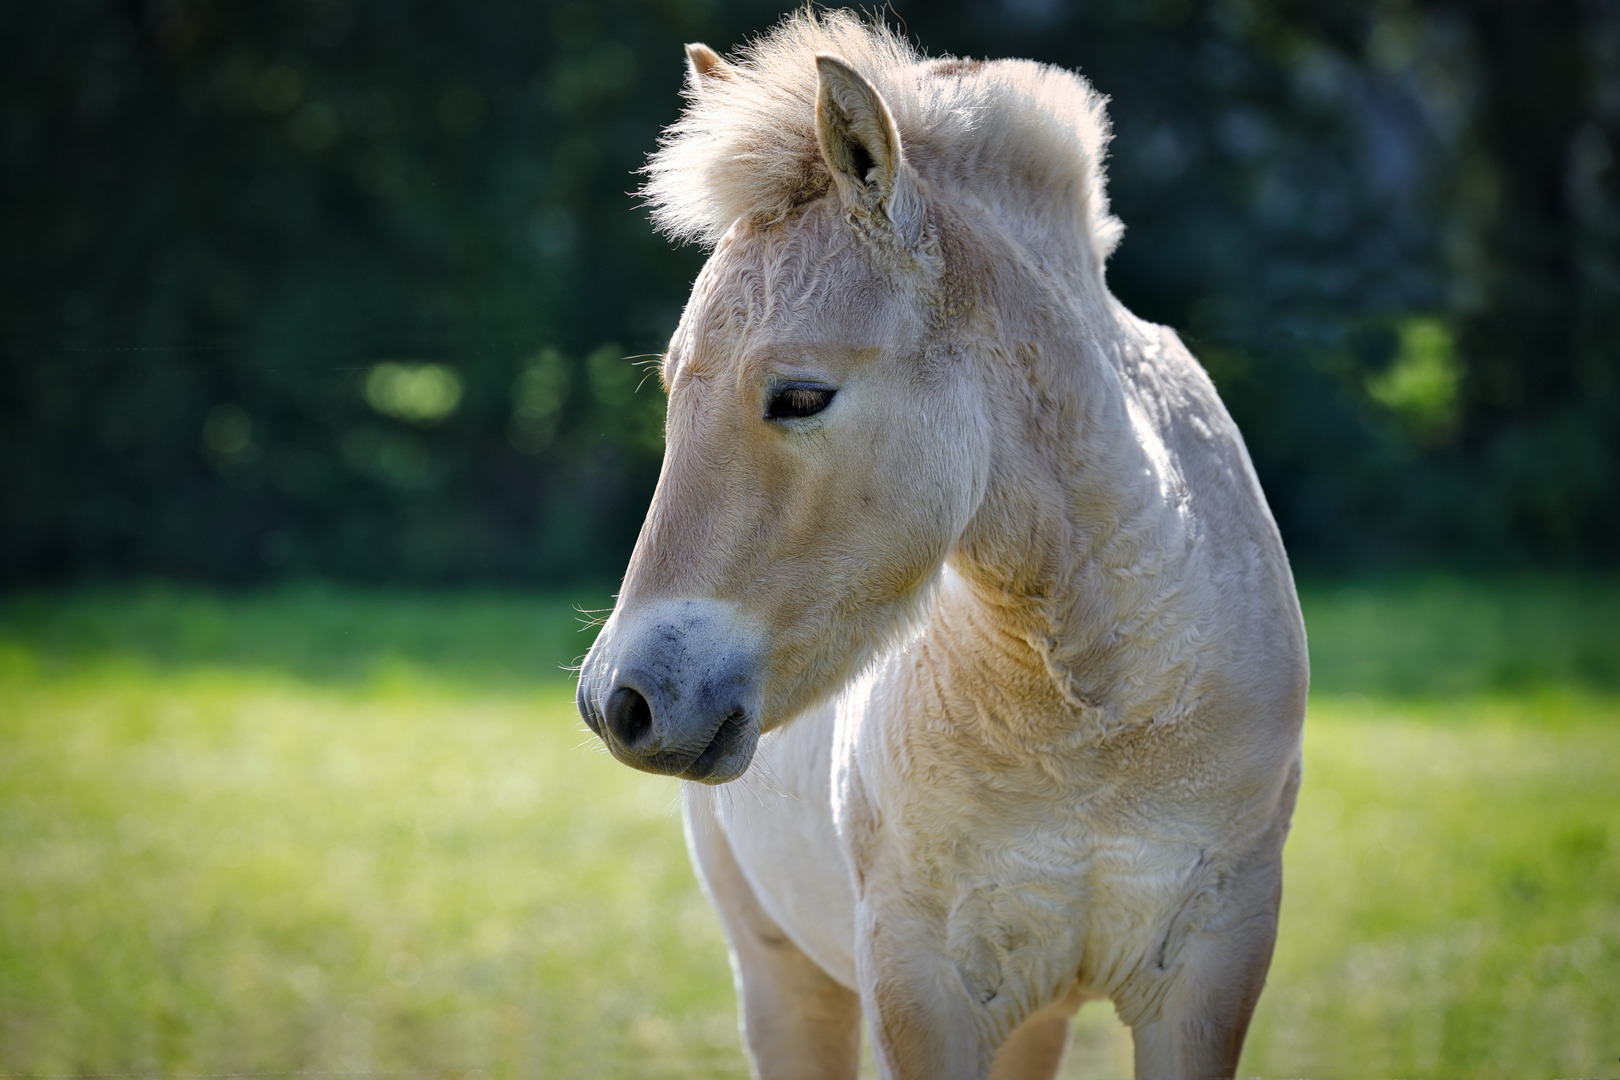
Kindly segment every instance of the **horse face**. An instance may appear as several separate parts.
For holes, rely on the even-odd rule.
[[[819,197],[786,221],[759,228],[741,220],[721,242],[697,283],[664,365],[669,401],[664,468],[615,610],[582,668],[578,697],[580,712],[619,760],[638,768],[710,782],[728,781],[746,771],[759,736],[836,691],[904,626],[977,507],[986,468],[987,422],[969,370],[958,358],[940,297],[937,238],[929,235],[927,198],[886,104],[873,86],[836,56],[819,55],[816,135],[827,177]]]
[[[582,715],[621,761],[640,768],[715,783],[745,771],[758,736],[838,690],[903,627],[973,514],[982,485],[982,419],[966,365],[937,355],[925,272],[887,267],[830,206],[808,212],[793,231],[736,232],[722,244],[700,278],[665,363],[669,403],[664,467],[615,611],[583,667],[578,698]]]

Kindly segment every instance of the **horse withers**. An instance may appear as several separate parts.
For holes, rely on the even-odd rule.
[[[1272,955],[1280,896],[1282,848],[1297,790],[1307,671],[1304,632],[1285,554],[1240,437],[1206,375],[1172,331],[1136,319],[1108,293],[1103,267],[1121,228],[1107,211],[1101,164],[1108,134],[1101,99],[1075,74],[1027,61],[927,60],[894,34],[845,14],[797,14],[732,60],[689,46],[689,105],[650,162],[645,192],[666,232],[713,245],[662,365],[669,406],[664,467],[616,606],[581,670],[578,707],[618,761],[683,779],[688,847],[730,939],[746,1043],[760,1077],[855,1077],[862,1015],[887,1078],[1051,1077],[1058,1067],[1076,1008],[1107,997],[1133,1032],[1138,1077],[1232,1076]]]

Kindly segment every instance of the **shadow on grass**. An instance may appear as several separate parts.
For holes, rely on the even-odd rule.
[[[0,648],[20,649],[37,662],[55,670],[98,661],[132,663],[161,671],[203,667],[274,671],[314,682],[355,684],[401,668],[435,679],[487,690],[569,682],[612,603],[608,588],[553,595],[468,591],[441,592],[368,590],[303,582],[266,590],[235,592],[159,584],[20,594],[0,600]]]
[[[1356,581],[1308,580],[1301,582],[1300,593],[1310,642],[1313,694],[1331,696],[1354,694],[1387,699],[1432,699],[1551,690],[1602,693],[1620,692],[1620,578],[1535,575],[1482,579],[1430,575]]]
[[[511,688],[568,681],[612,603],[609,586],[552,595],[492,591],[389,591],[306,583],[238,593],[158,583],[23,594],[0,599],[0,646],[19,647],[47,666],[122,660],[162,670],[190,667],[263,668],[318,682],[364,682],[383,670],[406,668],[432,678],[484,688]],[[1299,587],[1311,644],[1313,693],[1332,697],[1357,694],[1376,699],[1426,699],[1558,689],[1606,694],[1620,692],[1620,577],[1522,576],[1481,580],[1429,575],[1365,580],[1306,579]]]

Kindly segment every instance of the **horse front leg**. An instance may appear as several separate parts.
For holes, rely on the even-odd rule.
[[[1235,876],[1238,883],[1225,904],[1185,940],[1176,969],[1151,1011],[1126,1018],[1132,1029],[1137,1080],[1216,1080],[1235,1076],[1250,1021],[1264,985],[1273,954],[1281,895],[1281,845],[1279,836],[1268,859],[1245,867]]]
[[[1189,944],[1198,952],[1183,969],[1155,1013],[1132,1024],[1136,1080],[1221,1080],[1235,1076],[1249,1024],[1265,980],[1275,941],[1275,913],[1256,913],[1249,922]]]
[[[688,784],[685,805],[688,845],[695,865],[722,922],[730,946],[745,1042],[758,1080],[854,1080],[859,1071],[860,1003],[858,995],[832,979],[788,938],[762,907],[739,866],[712,808],[712,792]]]
[[[857,965],[863,1007],[869,1019],[874,1053],[884,1080],[985,1080],[1002,1039],[1024,1016],[1005,1015],[1014,995],[1009,986],[1004,994],[991,984],[999,981],[993,970],[949,954],[941,927],[922,913],[910,909],[902,890],[893,890],[890,903],[880,904],[864,900],[857,908]]]
[[[961,973],[950,960],[936,956],[916,956],[908,968],[863,981],[863,998],[872,1021],[874,1051],[886,1080],[929,1078],[962,1080],[1052,1080],[1057,1074],[1067,1047],[1071,1020],[1087,997],[1075,986],[1062,998],[1024,1018],[1003,1041],[995,1034],[1009,1023],[1008,1017],[997,1017],[961,990]]]
[[[1201,918],[1182,944],[1167,982],[1160,987],[1154,1008],[1121,1007],[1121,1014],[1132,1030],[1137,1080],[1179,1080],[1183,1078],[1229,1078],[1235,1075],[1252,1016],[1262,992],[1274,952],[1282,894],[1282,853],[1300,782],[1301,762],[1296,756],[1284,780],[1270,828],[1229,871],[1223,901]]]

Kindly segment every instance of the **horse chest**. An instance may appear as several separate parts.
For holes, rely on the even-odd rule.
[[[1186,898],[1198,848],[1177,838],[1144,836],[1120,824],[1113,800],[1096,794],[1109,786],[1081,764],[1069,770],[1027,766],[988,775],[985,768],[910,756],[907,769],[897,768],[894,754],[877,752],[877,738],[844,739],[833,760],[835,814],[864,910],[881,924],[894,958],[931,952],[950,967],[987,1014],[1024,1014],[1056,999],[1078,977],[1085,988],[1104,994],[1142,968],[1165,941],[1166,928]]]

